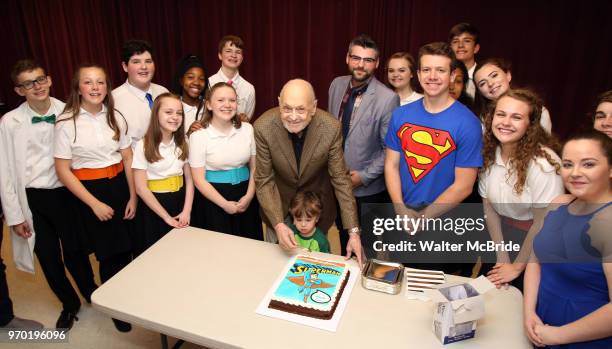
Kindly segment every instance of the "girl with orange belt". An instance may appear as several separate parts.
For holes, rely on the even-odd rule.
[[[105,282],[131,261],[131,247],[126,220],[134,219],[137,200],[131,171],[132,154],[130,138],[127,134],[127,124],[122,115],[115,110],[112,95],[108,93],[111,89],[110,82],[104,69],[96,65],[83,65],[76,70],[71,83],[70,95],[63,112],[56,125],[54,154],[56,171],[61,182],[78,198],[75,203],[78,214],[75,218],[75,228],[82,233],[83,243],[94,252],[99,262],[100,281]],[[119,331],[126,332],[132,328],[130,324],[113,319],[116,327]]]
[[[162,237],[173,228],[181,228],[189,225],[194,193],[194,189],[189,166],[186,162],[188,155],[188,149],[183,122],[183,107],[179,96],[169,93],[164,93],[157,97],[154,102],[149,127],[143,139],[138,142],[134,150],[134,159],[132,165],[137,193],[146,205],[141,205],[136,220],[137,236],[134,247],[135,255],[140,254]]]

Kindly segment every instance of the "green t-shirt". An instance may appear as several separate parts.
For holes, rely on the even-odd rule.
[[[294,233],[297,244],[301,247],[309,249],[310,251],[319,252],[330,253],[330,249],[329,242],[326,237],[320,229],[316,226],[314,234],[310,237],[304,237],[299,234],[299,231],[295,225],[291,224],[290,226]]]

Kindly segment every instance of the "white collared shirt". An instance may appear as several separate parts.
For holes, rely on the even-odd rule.
[[[522,193],[518,196],[514,191],[514,186],[517,180],[515,172],[508,178],[509,167],[503,161],[501,157],[501,148],[497,147],[495,162],[490,168],[479,174],[479,194],[490,202],[499,215],[519,220],[527,220],[534,219],[530,208],[542,208],[547,206],[555,197],[564,193],[564,186],[561,178],[552,165],[543,156],[529,162],[526,181]],[[552,149],[544,147],[545,151],[556,161],[561,164],[560,158]]]
[[[420,99],[423,98],[423,94],[418,93],[415,91],[413,91],[411,95],[405,99],[400,101],[400,106],[402,106],[411,103]]]
[[[148,101],[146,97],[146,93],[151,93],[153,101],[159,95],[168,91],[165,87],[151,83],[148,91],[143,91],[133,86],[126,79],[126,82],[112,91],[112,95],[114,99],[115,107],[126,119],[128,126],[128,134],[132,139],[133,146],[143,137],[148,127],[151,115],[151,111]]]
[[[542,110],[541,115],[540,124],[548,134],[551,134],[552,130],[552,122],[549,111],[546,107],[542,106]]]
[[[32,124],[32,117],[37,116],[48,116],[54,113],[58,117],[61,113],[65,104],[58,100],[52,99],[49,110],[45,113],[41,115],[32,110],[26,101],[26,113],[25,117],[29,125],[27,127],[28,139],[27,137],[25,177],[26,188],[52,189],[64,186],[59,180],[55,170],[53,152],[54,124],[43,122]]]
[[[55,129],[55,143],[54,154],[56,158],[72,160],[71,169],[88,168],[102,168],[119,163],[122,159],[119,150],[129,148],[132,140],[125,132],[126,128],[126,122],[122,116],[115,112],[115,118],[120,131],[120,137],[118,141],[113,140],[114,132],[107,123],[107,109],[105,105],[101,111],[94,115],[81,108],[77,118],[57,122]],[[70,118],[71,114],[62,114],[60,119]]]
[[[132,165],[132,169],[137,169],[146,170],[147,178],[149,180],[155,180],[168,178],[174,176],[178,176],[183,175],[183,168],[185,161],[179,159],[181,151],[175,144],[174,139],[167,145],[162,142],[159,143],[158,149],[162,159],[153,163],[148,162],[145,156],[144,149],[144,138],[136,144],[134,151]]]
[[[256,148],[253,128],[251,124],[242,121],[240,129],[234,128],[226,135],[216,129],[211,125],[204,129],[201,129],[191,134],[189,142],[190,147],[189,156],[189,162],[190,166],[195,168],[204,167],[208,170],[226,170],[233,169],[248,165],[251,156],[256,155]]]
[[[254,86],[237,73],[234,77],[230,79],[224,75],[220,68],[217,73],[209,77],[209,86],[212,88],[216,83],[232,81],[232,85],[236,90],[238,98],[238,113],[245,113],[249,120],[251,119],[254,113],[255,105],[255,91]]]
[[[196,114],[198,106],[191,106],[183,102],[182,101],[183,106],[184,116],[184,122],[183,120],[185,134],[186,133],[187,133],[191,125],[196,119]],[[201,108],[198,119],[201,119],[202,116],[204,111],[205,106],[203,102],[203,104]]]
[[[472,99],[475,98],[475,94],[476,88],[473,78],[475,69],[476,69],[477,63],[475,63],[472,67],[468,69],[468,74],[469,80],[466,81],[465,86],[466,90],[466,94],[470,96]]]

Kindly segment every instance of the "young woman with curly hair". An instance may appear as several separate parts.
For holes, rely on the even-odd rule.
[[[523,244],[520,253],[497,252],[497,263],[491,268],[484,268],[488,278],[499,288],[510,283],[522,290],[522,278],[519,278],[531,253],[533,236],[541,224],[546,206],[556,197],[564,192],[563,185],[559,172],[561,162],[555,151],[559,149],[558,141],[544,130],[540,123],[543,102],[529,90],[509,90],[497,99],[494,109],[485,118],[485,127],[483,153],[484,164],[479,177],[479,193],[483,199],[487,225],[491,239],[496,242],[502,241]]]

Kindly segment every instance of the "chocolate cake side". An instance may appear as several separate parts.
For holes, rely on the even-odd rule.
[[[350,272],[351,271],[347,270],[346,276],[340,287],[338,294],[334,303],[332,307],[329,311],[323,311],[296,305],[289,304],[274,300],[271,300],[268,307],[274,309],[305,316],[321,319],[328,320],[332,318],[335,311],[340,300],[342,296],[347,283],[350,276]]]

